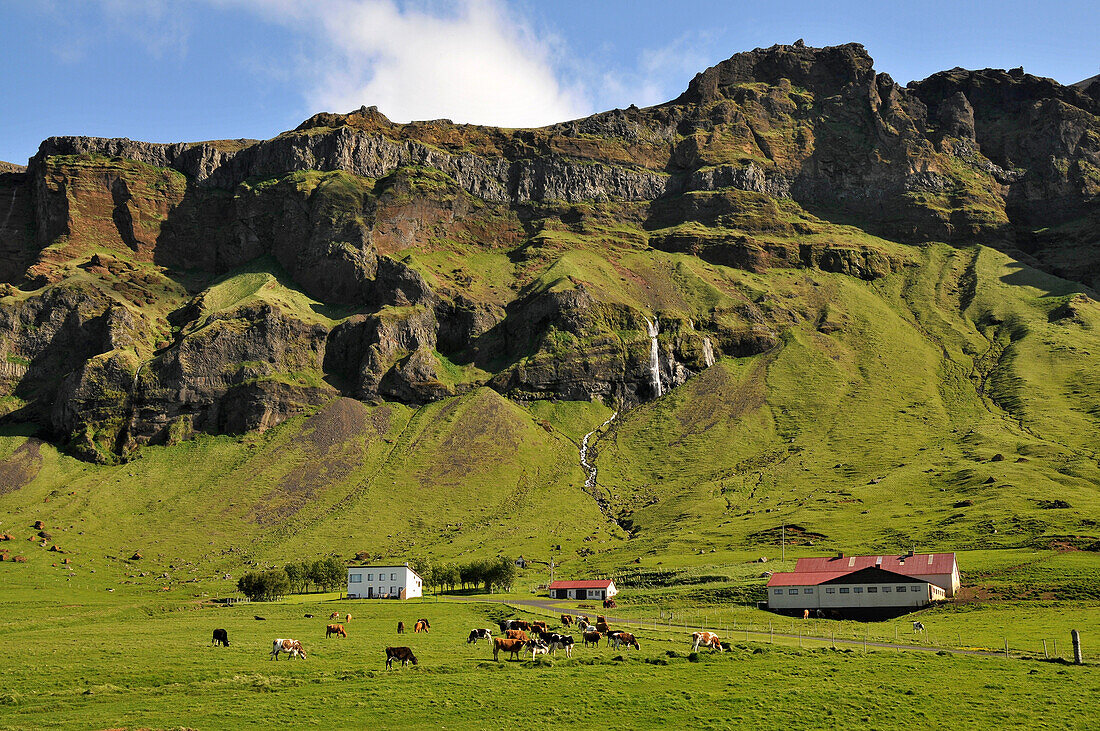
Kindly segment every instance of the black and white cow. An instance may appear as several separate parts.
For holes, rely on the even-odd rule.
[[[483,639],[488,641],[491,645],[493,637],[490,629],[484,628],[480,629],[474,629],[470,631],[467,642],[468,644],[475,643],[479,640]]]

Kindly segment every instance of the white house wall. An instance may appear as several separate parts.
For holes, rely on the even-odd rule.
[[[789,586],[768,588],[768,606],[772,609],[819,609],[897,608],[924,607],[934,599],[943,599],[943,590],[928,584],[909,584],[893,583],[889,584]],[[906,592],[896,592],[896,586],[906,585]],[[885,593],[882,588],[889,588]]]
[[[407,599],[421,597],[423,592],[422,583],[417,574],[406,566],[379,566],[375,567],[348,567],[347,592],[349,598],[399,598],[403,590]]]

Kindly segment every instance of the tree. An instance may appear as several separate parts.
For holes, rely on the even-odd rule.
[[[410,557],[408,562],[410,567],[420,576],[425,587],[436,586],[433,574],[433,567],[429,558],[425,556]]]
[[[243,575],[238,581],[238,590],[245,594],[250,600],[255,601],[273,600],[288,593],[291,584],[284,569],[277,569],[263,572],[250,572]]]
[[[518,575],[518,569],[514,561],[506,557],[500,557],[495,561],[489,564],[487,585],[491,592],[494,587],[506,591],[511,589]]]
[[[302,565],[293,562],[285,565],[284,570],[287,576],[288,581],[293,592],[302,593],[306,579]]]

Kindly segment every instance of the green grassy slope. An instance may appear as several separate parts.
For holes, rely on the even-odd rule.
[[[605,261],[645,266],[650,289],[628,289],[685,316],[708,301],[718,308],[750,299],[789,321],[778,347],[752,358],[725,358],[661,398],[624,413],[595,440],[599,501],[584,491],[577,453],[580,438],[611,415],[611,407],[595,403],[533,402],[524,408],[485,388],[417,409],[389,403],[371,406],[343,398],[269,431],[237,438],[202,436],[184,444],[147,448],[130,464],[106,467],[81,463],[11,426],[0,439],[0,472],[9,483],[0,494],[0,527],[25,542],[32,521],[43,519],[77,566],[87,570],[86,556],[143,554],[174,582],[238,569],[245,561],[277,563],[299,557],[365,550],[376,556],[428,554],[440,559],[523,553],[585,571],[585,563],[609,570],[635,558],[683,565],[702,550],[762,551],[778,544],[781,525],[792,526],[788,541],[817,550],[892,550],[1059,546],[1094,547],[1100,532],[1100,475],[1096,461],[1096,303],[1075,287],[986,248],[960,249],[932,245],[904,250],[912,265],[872,283],[812,269],[734,270],[684,255],[608,250]],[[261,296],[284,300],[283,306],[306,310],[310,304],[261,267],[232,274],[208,292],[211,310]],[[58,557],[26,542],[17,545],[50,562]],[[141,569],[118,561],[114,570],[124,575]]]

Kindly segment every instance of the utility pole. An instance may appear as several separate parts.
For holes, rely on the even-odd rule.
[[[785,523],[782,524],[781,535],[782,558],[785,562]]]

